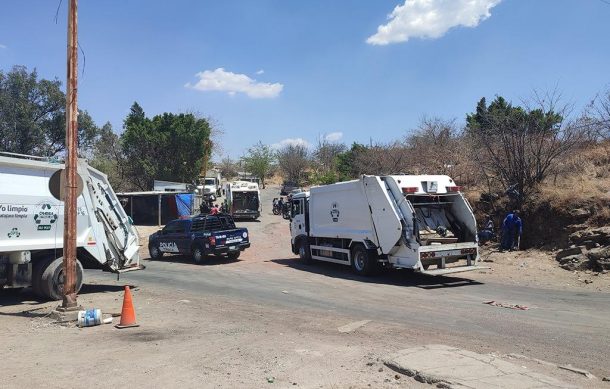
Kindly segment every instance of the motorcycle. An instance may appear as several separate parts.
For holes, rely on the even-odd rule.
[[[282,215],[283,219],[288,220],[291,218],[291,207],[290,202],[286,202],[283,206]]]
[[[274,215],[279,215],[281,212],[281,208],[279,203],[277,202],[273,202],[273,206],[272,211]]]

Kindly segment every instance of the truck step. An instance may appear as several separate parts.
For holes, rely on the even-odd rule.
[[[465,272],[478,270],[489,269],[489,266],[459,266],[455,267],[451,267],[442,269],[420,270],[422,274],[433,275],[443,275],[455,273]]]

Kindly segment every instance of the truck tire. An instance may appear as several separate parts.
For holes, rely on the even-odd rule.
[[[42,294],[41,285],[41,279],[44,268],[47,264],[49,260],[48,258],[39,258],[32,263],[32,275],[31,280],[32,292],[36,295],[40,297],[46,297]]]
[[[44,268],[39,282],[40,282],[39,286],[41,294],[45,297],[52,300],[61,300],[63,297],[63,283],[64,279],[63,264],[63,257],[48,260]],[[80,261],[76,260],[76,293],[78,293],[82,287],[83,275],[83,268]]]
[[[239,251],[235,252],[230,252],[227,254],[227,258],[234,261],[238,259],[241,253],[242,252]]]
[[[150,244],[149,249],[150,258],[154,260],[158,260],[162,258],[164,253],[160,251],[159,246],[157,245],[151,245]]]
[[[194,244],[191,250],[191,254],[194,262],[197,264],[201,264],[205,261],[206,257],[204,249],[202,245],[198,243]]]
[[[362,244],[357,244],[353,246],[351,254],[351,264],[353,269],[356,274],[364,276],[369,276],[374,274],[377,270],[378,265],[376,255],[367,250]]]
[[[299,257],[302,262],[306,264],[311,264],[313,261],[311,257],[311,251],[309,245],[305,239],[300,239],[298,245],[298,251]]]

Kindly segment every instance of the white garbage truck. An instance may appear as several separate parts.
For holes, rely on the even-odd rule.
[[[56,300],[62,299],[63,290],[63,272],[62,263],[64,203],[54,198],[49,189],[49,179],[57,171],[64,168],[63,164],[29,156],[12,156],[0,155],[0,288],[11,287],[15,288],[31,286],[34,292],[41,297]],[[88,165],[85,160],[78,160],[78,172],[83,184],[83,189],[77,200],[77,292],[83,284],[83,267],[102,269],[117,273],[140,269],[138,234],[111,187],[106,175]]]
[[[225,212],[228,213],[236,219],[252,219],[254,220],[260,217],[261,211],[260,191],[257,183],[244,181],[236,181],[225,184]]]
[[[302,192],[293,196],[290,223],[292,251],[306,262],[317,260],[350,265],[357,274],[366,275],[374,273],[380,266],[411,269],[429,274],[438,275],[479,269],[478,263],[479,259],[476,221],[471,207],[453,180],[446,175],[408,175],[366,176],[356,180],[311,188],[309,192]]]

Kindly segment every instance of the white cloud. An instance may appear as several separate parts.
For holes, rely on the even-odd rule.
[[[257,75],[261,75],[265,73],[264,69],[261,69],[256,72]]]
[[[275,98],[280,94],[284,86],[279,83],[270,83],[258,82],[244,74],[239,74],[226,71],[224,68],[218,68],[214,70],[208,70],[195,74],[199,79],[195,84],[187,83],[185,87],[203,91],[219,91],[226,92],[231,95],[238,93],[243,93],[252,98]]]
[[[284,147],[289,145],[296,146],[302,146],[308,148],[310,147],[310,143],[302,138],[286,138],[277,143],[272,144],[271,147],[275,149],[280,149]]]
[[[405,42],[414,37],[423,38],[438,38],[442,36],[450,29],[457,26],[475,27],[482,21],[491,16],[490,10],[502,0],[405,0],[404,4],[396,6],[388,18],[389,22],[384,25],[380,25],[376,33],[367,39],[367,43],[374,45],[386,45],[392,43]]]
[[[2,44],[0,44],[0,49],[5,49],[8,47],[6,45]]]
[[[329,142],[336,142],[340,141],[343,137],[343,132],[330,132],[332,133],[325,134],[323,139]]]

